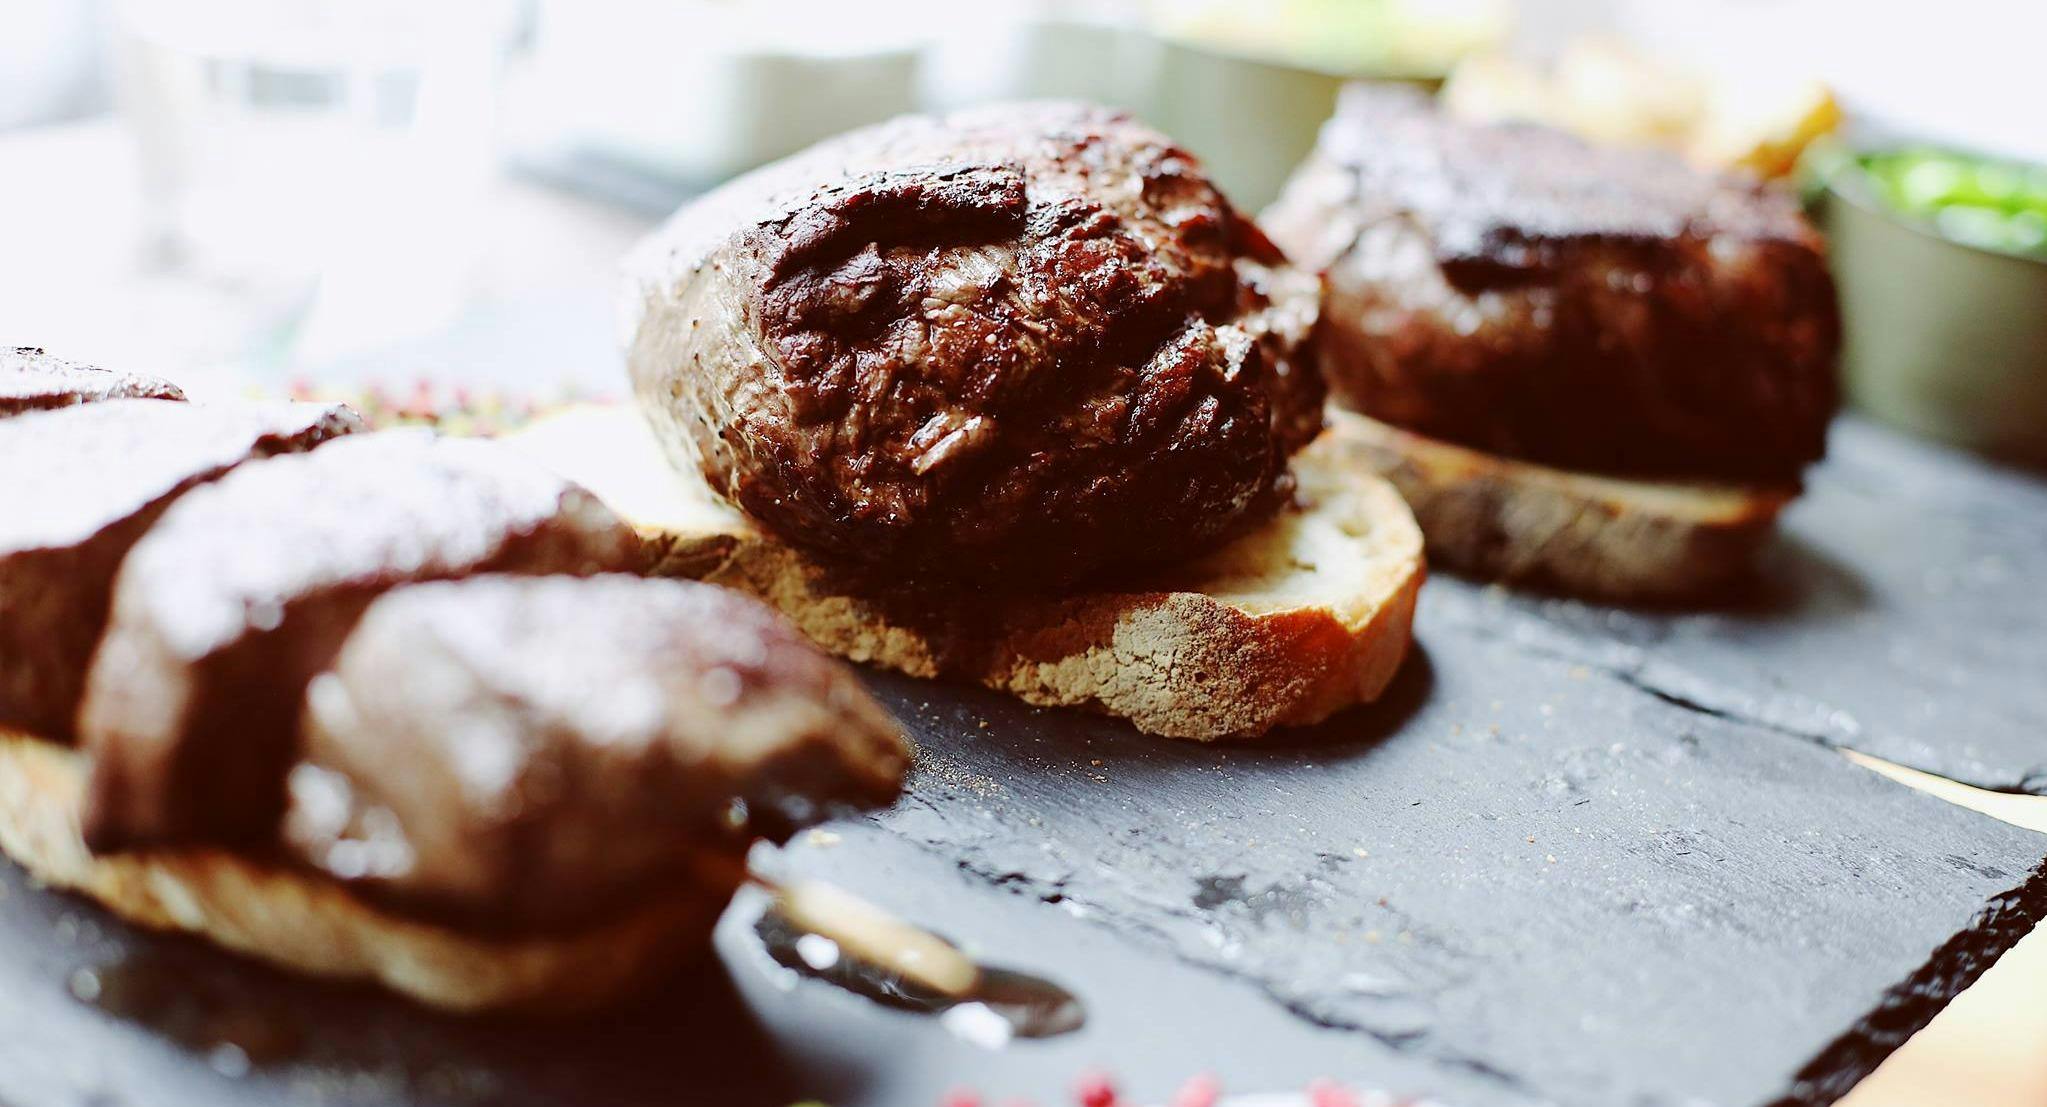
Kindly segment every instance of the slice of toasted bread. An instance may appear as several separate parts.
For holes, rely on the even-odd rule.
[[[698,883],[601,926],[569,935],[502,939],[473,935],[380,910],[363,902],[332,880],[214,849],[95,857],[84,847],[78,825],[86,761],[76,750],[0,729],[0,845],[38,881],[89,896],[126,920],[154,928],[188,932],[288,969],[327,978],[375,982],[431,1006],[463,1012],[502,1010],[551,1015],[585,1011],[659,978],[655,971],[708,949],[709,932],[741,873],[738,862],[705,866]]]
[[[1680,599],[1696,596],[1741,575],[1770,534],[1779,513],[1798,489],[1625,479],[1561,470],[1480,451],[1408,432],[1354,413],[1332,409],[1325,444],[1354,468],[1384,476],[1400,490],[1417,515],[1433,561],[1473,576],[1547,586],[1586,597],[1625,602]]]
[[[916,675],[975,681],[1035,704],[1082,707],[1124,718],[1146,733],[1197,740],[1256,737],[1280,726],[1309,724],[1382,693],[1407,651],[1416,595],[1424,576],[1420,531],[1392,486],[1346,467],[1321,441],[1296,458],[1297,505],[1219,550],[1132,587],[1098,590],[1064,597],[882,596],[852,585],[762,532],[715,498],[699,477],[674,471],[632,408],[585,406],[542,419],[507,439],[591,491],[669,550],[664,570],[751,592],[775,606],[824,648],[846,658]]]

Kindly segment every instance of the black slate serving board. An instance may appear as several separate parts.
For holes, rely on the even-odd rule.
[[[871,678],[923,747],[909,794],[891,811],[762,855],[764,869],[825,877],[946,933],[980,956],[1065,982],[1090,1009],[1082,1032],[993,1051],[962,1041],[932,1019],[885,1009],[774,965],[751,936],[759,897],[744,896],[720,926],[717,960],[659,985],[649,1001],[590,1023],[558,1027],[440,1018],[379,995],[294,981],[182,940],[139,934],[0,865],[0,1105],[44,1105],[786,1104],[796,1100],[917,1107],[958,1086],[1061,1104],[1081,1071],[1112,1070],[1136,1102],[1162,1102],[1187,1075],[1212,1070],[1234,1091],[1298,1088],[1317,1075],[1462,1104],[1819,1104],[1837,1097],[2047,912],[2046,839],[1893,785],[1825,748],[1841,742],[1967,778],[2005,780],[2042,745],[2038,669],[2041,488],[1850,423],[1751,597],[1724,612],[1682,616],[1602,610],[1435,580],[1425,590],[1417,654],[1384,702],[1260,747],[1199,747],[1143,738],[1116,723],[885,675]],[[1937,696],[1931,729],[1914,713]]]

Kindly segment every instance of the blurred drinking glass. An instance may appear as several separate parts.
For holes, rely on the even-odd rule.
[[[120,102],[139,143],[153,259],[263,299],[296,300],[302,314],[294,341],[331,355],[437,326],[459,307],[484,228],[483,200],[495,170],[494,125],[496,93],[511,16],[509,0],[125,0],[116,7]]]

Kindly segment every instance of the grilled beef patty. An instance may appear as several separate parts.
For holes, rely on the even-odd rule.
[[[1789,198],[1754,182],[1702,173],[1659,151],[1592,147],[1560,131],[1529,125],[1474,125],[1445,118],[1420,96],[1358,85],[1346,90],[1314,153],[1262,219],[1299,264],[1323,273],[1327,289],[1319,362],[1340,402],[1390,423],[1467,446],[1560,467],[1626,475],[1789,483],[1823,453],[1826,426],[1837,405],[1838,308],[1819,237]]]
[[[1317,288],[1208,182],[1195,158],[1126,116],[1080,105],[1008,105],[941,118],[907,118],[852,133],[740,179],[680,212],[637,256],[639,315],[629,359],[640,402],[676,465],[700,468],[713,487],[781,538],[839,565],[894,579],[936,578],[1018,588],[1063,584],[1110,571],[1189,557],[1265,515],[1287,485],[1287,458],[1318,431],[1323,390],[1304,353],[1317,309]]]

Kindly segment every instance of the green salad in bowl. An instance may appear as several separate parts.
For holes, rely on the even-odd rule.
[[[2047,168],[1912,145],[1853,152],[1837,150],[1815,162],[1844,324],[1843,366],[1848,394],[1862,409],[1908,430],[2021,463],[2047,467]]]
[[[2047,166],[2032,166],[1934,150],[1908,150],[1865,155],[1858,159],[1872,196],[1901,214],[1927,222],[1944,237],[1975,246],[2010,253],[2047,256]]]

